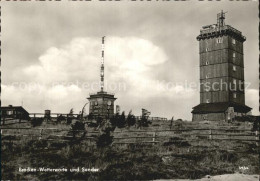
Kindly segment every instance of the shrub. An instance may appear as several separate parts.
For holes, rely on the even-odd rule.
[[[91,113],[87,116],[88,120],[93,120],[94,118],[94,117],[93,113]]]
[[[116,127],[118,122],[119,122],[120,117],[119,113],[117,113],[110,119],[110,123],[113,124],[111,125]]]
[[[260,120],[258,116],[254,121],[253,124],[252,131],[260,131]]]
[[[110,131],[109,133],[105,133],[99,136],[96,143],[97,147],[105,147],[111,145],[111,144],[113,141],[113,136],[110,135]]]
[[[102,117],[97,117],[97,126],[101,125],[102,121],[103,121]]]
[[[142,116],[140,120],[138,120],[137,124],[138,122],[138,128],[143,127],[148,127],[152,122],[148,120],[148,117]]]
[[[112,133],[115,129],[115,125],[114,127],[109,121],[104,120],[101,125],[100,128],[102,132],[102,133],[98,138],[96,142],[97,147],[105,147],[111,145],[111,144],[113,141],[113,136],[111,136],[111,131]]]
[[[110,119],[110,123],[111,123],[113,127],[123,128],[125,127],[127,122],[126,121],[125,113],[124,110],[120,116],[119,113],[117,113]]]
[[[118,122],[117,123],[117,127],[120,128],[124,128],[126,124],[126,121],[125,112],[123,111],[119,118]]]
[[[74,124],[71,125],[71,129],[72,129],[71,131],[73,135],[73,138],[77,137],[75,136],[81,134],[81,137],[84,137],[86,133],[85,130],[85,126],[83,122],[77,120]]]
[[[44,119],[42,118],[34,118],[31,120],[31,125],[34,127],[43,125],[42,124]]]
[[[74,119],[73,114],[74,111],[73,110],[73,107],[70,111],[68,116],[67,117],[67,124],[71,124],[72,122],[73,117]]]
[[[73,117],[72,119],[72,117],[68,117],[67,120],[67,125],[71,124],[72,122]]]
[[[57,122],[65,121],[66,119],[64,116],[60,115],[57,117]]]
[[[234,119],[239,122],[254,122],[255,121],[257,117],[248,115],[244,116],[236,116]]]
[[[136,119],[134,115],[133,115],[131,111],[130,111],[127,117],[126,122],[126,123],[128,127],[133,126],[136,124]]]
[[[98,126],[97,123],[91,122],[92,123],[88,123],[88,127],[97,127]]]

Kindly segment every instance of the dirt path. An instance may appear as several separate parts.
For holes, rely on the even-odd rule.
[[[207,176],[203,178],[194,180],[186,179],[175,179],[157,180],[155,181],[259,181],[260,177],[257,175],[253,175],[237,174],[224,174],[226,175],[209,176]]]

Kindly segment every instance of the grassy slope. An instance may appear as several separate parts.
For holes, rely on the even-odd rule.
[[[244,172],[248,174],[254,174],[258,173],[258,158],[257,149],[254,144],[243,144],[242,148],[240,143],[234,142],[220,141],[186,142],[172,142],[168,144],[148,145],[136,145],[122,146],[116,145],[103,149],[99,149],[85,141],[78,143],[61,143],[60,141],[48,142],[42,140],[30,141],[27,139],[23,139],[18,142],[11,142],[2,144],[2,179],[20,180],[29,179],[52,180],[56,179],[67,180],[104,180],[115,179],[119,180],[132,179],[138,180],[180,178],[188,178],[195,179],[200,178],[206,175],[216,175],[230,173],[241,172],[238,166],[248,166],[250,169]],[[19,166],[26,167],[41,167],[60,168],[64,167],[68,168],[75,167],[99,168],[101,172],[95,173],[88,172],[84,173],[46,173],[42,172],[32,173],[22,173],[18,172]],[[193,123],[183,123],[182,128],[194,127]],[[199,127],[213,127],[216,125],[199,125]],[[49,127],[45,123],[43,127]],[[154,129],[153,127],[148,129]]]

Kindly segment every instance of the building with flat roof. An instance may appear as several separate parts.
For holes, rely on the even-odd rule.
[[[114,94],[108,93],[104,91],[100,91],[95,94],[90,94],[90,97],[88,98],[89,102],[89,113],[91,113],[94,117],[111,118],[114,114],[114,102],[116,99],[114,96]]]

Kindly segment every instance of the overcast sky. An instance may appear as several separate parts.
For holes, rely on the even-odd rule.
[[[181,118],[191,120],[191,112],[193,107],[199,104],[199,89],[195,87],[184,87],[192,83],[199,83],[199,43],[196,39],[202,26],[216,23],[217,15],[221,10],[227,11],[226,18],[226,23],[241,31],[247,39],[244,46],[245,81],[251,83],[246,92],[246,104],[253,108],[253,114],[258,114],[258,66],[258,5],[257,1],[235,2],[222,2],[94,2],[2,2],[2,95],[2,105],[22,105],[30,112],[42,112],[46,109],[56,112],[67,113],[72,107],[77,113],[87,101],[89,94],[98,90],[98,86],[90,87],[99,81],[99,71],[101,52],[101,37],[106,35],[105,56],[105,79],[108,84],[107,91],[114,92],[117,98],[116,103],[121,106],[121,110],[128,111],[132,109],[135,115],[141,115],[141,107],[150,110],[153,116]]]

